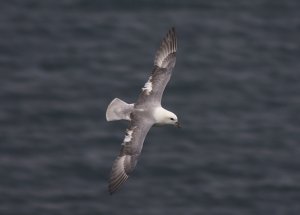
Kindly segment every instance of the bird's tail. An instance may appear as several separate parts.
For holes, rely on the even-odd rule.
[[[111,101],[111,102],[108,106],[106,113],[106,117],[107,121],[124,120],[129,120],[130,122],[130,115],[133,110],[134,104],[129,104],[121,100],[122,99],[115,98],[115,99]]]

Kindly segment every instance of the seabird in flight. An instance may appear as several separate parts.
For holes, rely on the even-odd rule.
[[[163,40],[155,56],[154,63],[154,67],[148,80],[145,84],[135,104],[128,104],[120,99],[116,98],[109,104],[106,113],[106,117],[107,121],[122,120],[129,120],[129,126],[127,130],[118,156],[113,163],[109,181],[109,190],[110,194],[114,193],[126,181],[130,174],[134,170],[141,152],[146,135],[152,126],[159,125],[173,125],[180,128],[177,116],[173,113],[165,109],[161,105],[161,101],[164,90],[171,77],[176,60],[177,41],[175,29],[171,28]]]

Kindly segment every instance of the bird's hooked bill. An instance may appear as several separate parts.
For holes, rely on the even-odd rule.
[[[175,125],[175,127],[180,128],[181,128],[181,126],[179,122],[176,122]]]

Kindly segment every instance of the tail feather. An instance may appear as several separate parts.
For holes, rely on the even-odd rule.
[[[121,100],[122,99],[115,98],[108,106],[106,113],[106,119],[107,121],[124,120],[129,120],[130,122],[130,115],[133,109],[134,104],[129,104]]]

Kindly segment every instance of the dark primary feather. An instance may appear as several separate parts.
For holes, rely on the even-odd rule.
[[[175,54],[177,49],[177,41],[175,29],[174,27],[170,29],[165,37],[162,41],[160,46],[156,53],[154,61],[154,65],[159,67],[161,68],[165,68],[172,67],[171,69],[175,66],[173,65],[169,65],[173,63],[175,64],[176,63],[172,61],[175,56],[176,55],[172,56],[172,54]]]

